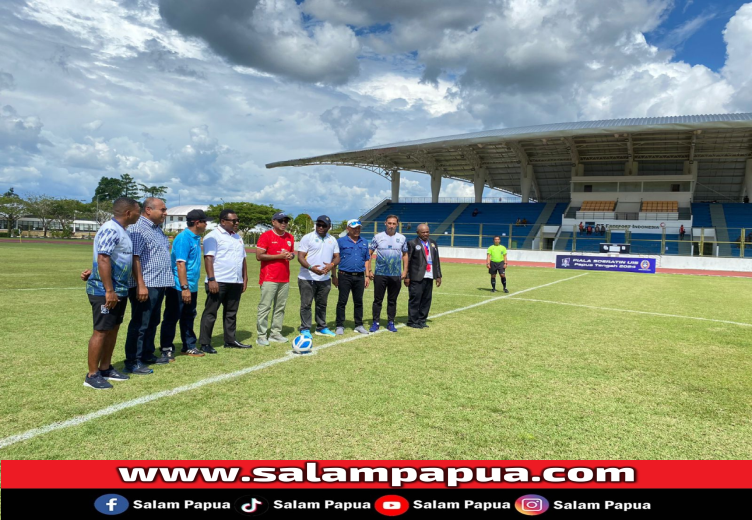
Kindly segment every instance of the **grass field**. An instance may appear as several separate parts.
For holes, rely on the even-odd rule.
[[[221,324],[214,330],[217,355],[200,358],[181,357],[169,366],[154,366],[155,374],[117,383],[111,391],[96,391],[83,387],[91,314],[79,272],[91,263],[90,246],[2,242],[0,246],[0,367],[0,459],[752,459],[752,279],[586,272],[518,267],[508,269],[510,295],[491,294],[484,266],[445,263],[443,287],[435,291],[429,329],[359,336],[352,331],[352,303],[348,309],[348,331],[343,339],[314,337],[317,353],[303,357],[290,355],[289,346],[276,345],[244,351],[222,348]],[[258,263],[250,256],[251,286],[240,304],[238,339],[255,341]],[[299,296],[293,282],[285,320],[285,334],[293,335],[299,321]],[[397,322],[406,322],[407,291],[402,289]],[[122,367],[125,328],[115,351],[116,366]],[[331,290],[328,318],[333,326],[337,291]],[[366,291],[366,322],[370,325],[371,290]]]

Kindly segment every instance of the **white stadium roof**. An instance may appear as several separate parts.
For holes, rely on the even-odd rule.
[[[752,113],[622,119],[554,124],[501,129],[396,143],[306,158],[269,163],[267,168],[324,164],[360,167],[391,179],[391,171],[400,170],[428,173],[435,172],[445,177],[472,182],[477,170],[485,171],[485,183],[491,188],[517,194],[521,192],[520,170],[523,164],[533,165],[535,198],[540,201],[568,200],[572,166],[583,165],[585,175],[623,175],[625,162],[638,161],[638,175],[673,175],[682,173],[684,161],[698,162],[698,174],[695,200],[726,198],[737,200],[744,177],[745,161],[752,158]]]

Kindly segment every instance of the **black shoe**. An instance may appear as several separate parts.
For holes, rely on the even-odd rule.
[[[168,364],[175,361],[174,355],[173,351],[163,351],[161,354],[160,358],[157,359],[156,363],[159,364]]]
[[[158,359],[155,355],[152,355],[148,356],[142,357],[141,361],[146,364],[153,364],[157,363]]]
[[[419,329],[424,328],[421,325],[417,324],[407,324],[408,327],[413,328]]]
[[[152,374],[153,370],[138,360],[135,364],[130,365],[126,364],[123,371],[138,375],[145,375]]]
[[[111,384],[103,378],[100,372],[98,372],[93,376],[89,376],[88,373],[85,376],[84,386],[96,389],[108,389],[113,388],[112,384]]]
[[[427,324],[423,323],[419,326],[422,328],[429,328],[429,326]]]
[[[123,374],[118,371],[111,365],[108,369],[99,371],[100,375],[107,381],[117,381],[130,380],[129,376]]]
[[[504,288],[504,293],[509,293],[508,289]]]
[[[211,345],[202,345],[200,349],[202,351],[205,353],[210,354],[216,354],[218,350],[214,349]]]
[[[495,288],[493,288],[491,292],[493,293],[497,292]]]
[[[226,348],[233,348],[248,349],[252,348],[252,345],[246,344],[244,344],[236,340],[236,341],[229,343],[225,343],[224,346]]]

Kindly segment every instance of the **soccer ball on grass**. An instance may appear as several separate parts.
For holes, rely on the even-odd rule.
[[[307,354],[312,352],[313,344],[312,339],[302,334],[293,339],[292,346],[293,351],[297,354]]]

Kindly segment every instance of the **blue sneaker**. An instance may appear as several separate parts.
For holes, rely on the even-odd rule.
[[[312,340],[313,339],[311,334],[310,331],[310,330],[305,329],[307,330],[304,330],[300,331],[300,334],[307,338]]]
[[[372,325],[369,330],[369,332],[373,333],[379,330],[380,326],[378,322],[374,321]]]
[[[326,328],[324,328],[320,330],[316,330],[315,334],[317,335],[324,336],[335,336],[335,333],[325,327]]]
[[[389,321],[387,326],[387,330],[391,332],[398,332],[395,326],[393,321]]]

